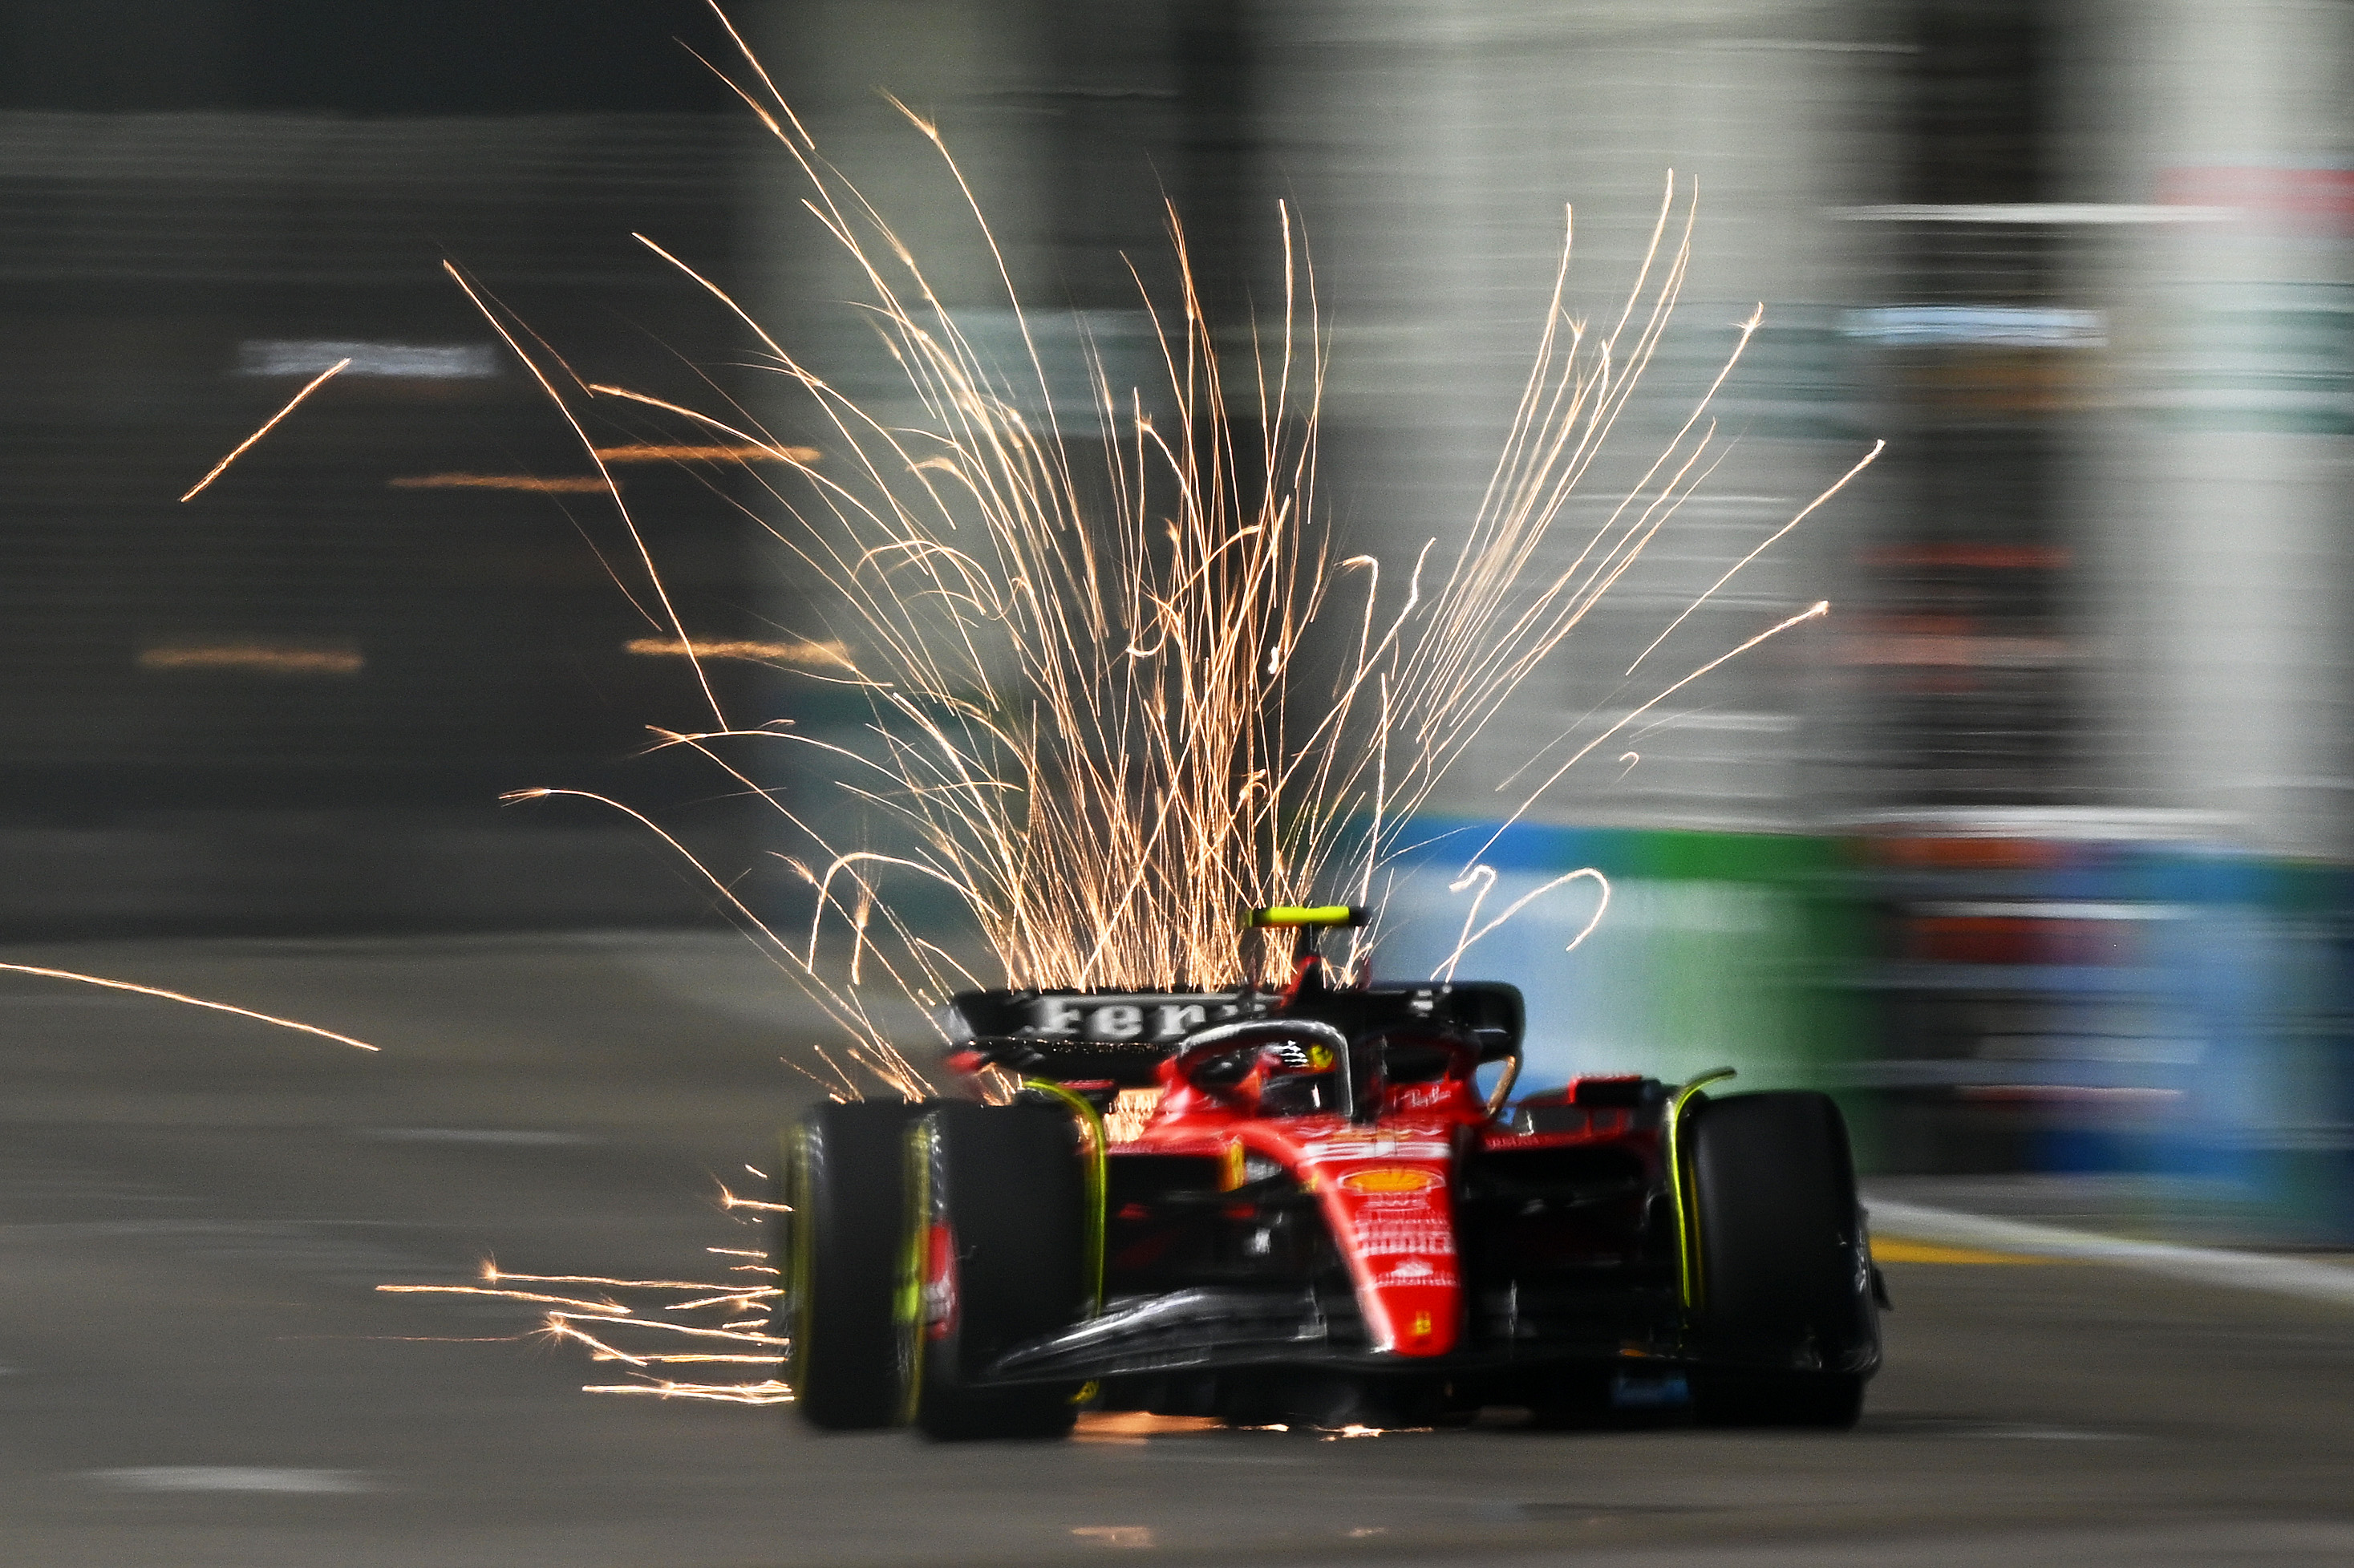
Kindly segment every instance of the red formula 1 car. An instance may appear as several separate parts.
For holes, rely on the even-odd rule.
[[[1880,1355],[1878,1294],[1841,1118],[1829,1099],[1813,1093],[1704,1094],[1715,1073],[1676,1086],[1645,1077],[1588,1077],[1510,1103],[1524,1018],[1518,991],[1488,982],[1331,988],[1312,944],[1316,926],[1355,923],[1361,910],[1258,910],[1257,922],[1306,927],[1296,978],[1282,993],[980,991],[958,996],[956,1070],[1018,1076],[1014,1101],[822,1104],[785,1135],[778,1246],[791,1382],[802,1416],[829,1430],[910,1424],[939,1438],[1055,1436],[1084,1407],[1219,1417],[1236,1425],[1427,1425],[1507,1405],[1554,1423],[1688,1405],[1701,1420],[1839,1427],[1852,1424]],[[1497,1087],[1483,1096],[1474,1074],[1500,1062]]]

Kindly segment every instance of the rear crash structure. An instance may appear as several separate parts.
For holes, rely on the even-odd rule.
[[[1327,988],[1312,951],[1282,993],[973,991],[956,998],[954,1070],[974,1083],[973,1099],[819,1105],[784,1135],[777,1238],[791,1383],[802,1417],[828,1430],[911,1425],[937,1438],[1054,1436],[1084,1407],[1219,1417],[1235,1425],[1429,1425],[1506,1404],[1564,1425],[1642,1408],[1689,1406],[1703,1421],[1835,1427],[1852,1425],[1880,1357],[1878,1296],[1843,1124],[1831,1100],[1815,1093],[1709,1094],[1729,1070],[1673,1086],[1643,1076],[1588,1078],[1512,1101],[1524,1015],[1515,989],[1486,983]],[[1011,1103],[981,1103],[983,1077],[1013,1088]],[[1258,911],[1341,922],[1359,911]]]

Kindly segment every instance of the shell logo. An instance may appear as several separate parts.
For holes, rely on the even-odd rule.
[[[1340,1184],[1344,1190],[1360,1194],[1389,1194],[1424,1192],[1440,1184],[1440,1178],[1431,1171],[1408,1168],[1392,1167],[1356,1171],[1340,1178]]]

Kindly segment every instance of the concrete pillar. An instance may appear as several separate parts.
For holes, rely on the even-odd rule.
[[[2349,461],[2354,461],[2354,7],[2333,0],[2171,0],[2116,8],[2105,138],[2111,199],[2158,203],[2174,218],[2120,238],[2105,254],[2118,326],[2117,397],[2094,497],[2104,521],[2098,610],[2112,714],[2106,759],[2115,793],[2137,803],[2219,814],[2219,836],[2264,854],[2342,857],[2354,850],[2354,757],[2349,757]]]
[[[1524,688],[1509,728],[1480,747],[1435,806],[1449,815],[1491,819],[1520,800],[1494,787],[1543,736],[1626,711],[1702,662],[1827,593],[1816,548],[1857,515],[1838,507],[1745,572],[1628,682],[1632,656],[1727,567],[1790,516],[1869,444],[1845,387],[1835,323],[1853,270],[1844,248],[1871,238],[1826,210],[1867,198],[1853,129],[1882,56],[1840,5],[1702,1],[1563,6],[1527,0],[1306,0],[1268,9],[1267,73],[1273,181],[1292,194],[1312,245],[1334,366],[1323,491],[1357,549],[1373,548],[1399,572],[1430,537],[1448,555],[1471,521],[1527,373],[1563,237],[1564,204],[1575,207],[1573,309],[1599,324],[1614,320],[1648,241],[1668,171],[1701,195],[1693,261],[1681,311],[1633,412],[1532,577],[1559,567],[1665,442],[1735,342],[1734,325],[1763,301],[1768,324],[1717,410],[1744,444],[1546,673]],[[1538,815],[1554,821],[1717,827],[1789,826],[1804,816],[1800,768],[1807,644],[1796,639],[1712,678],[1651,718],[1686,714],[1636,747],[1613,744],[1566,779]]]

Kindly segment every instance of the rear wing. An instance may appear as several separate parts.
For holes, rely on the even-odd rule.
[[[1272,1017],[1299,1017],[1331,1024],[1351,1036],[1401,1022],[1426,1022],[1463,1030],[1479,1041],[1482,1061],[1518,1057],[1524,1028],[1524,1004],[1517,988],[1496,981],[1374,987],[1323,992],[1287,1009],[1279,994],[1247,989],[1235,991],[1024,990],[964,991],[954,996],[939,1021],[959,1047],[985,1047],[1024,1072],[1064,1081],[1109,1081],[1122,1086],[1147,1086],[1156,1082],[1158,1066],[1191,1034],[1216,1024]]]

